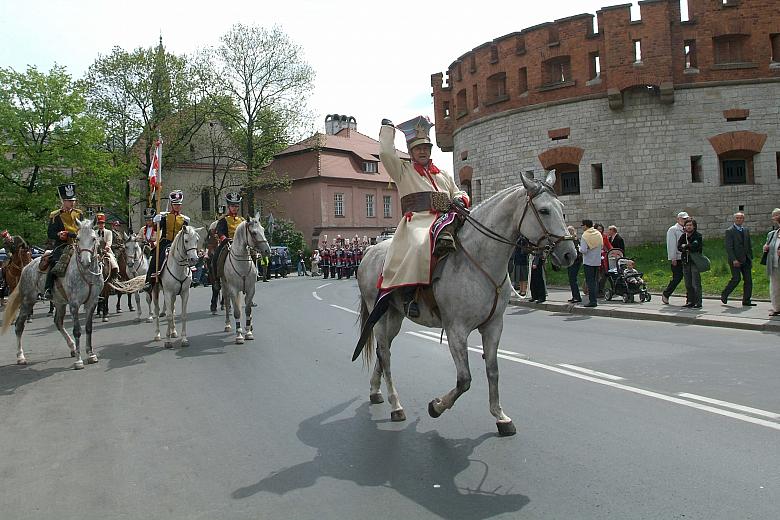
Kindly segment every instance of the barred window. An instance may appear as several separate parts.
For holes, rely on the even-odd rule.
[[[344,217],[344,193],[334,193],[334,215],[338,217]]]
[[[369,217],[374,217],[375,215],[374,202],[374,195],[372,194],[366,194],[366,216]]]
[[[384,212],[383,213],[385,218],[391,218],[392,216],[392,197],[387,195],[383,197],[383,208]]]

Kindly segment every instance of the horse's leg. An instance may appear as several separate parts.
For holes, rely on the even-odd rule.
[[[255,291],[254,280],[252,280],[249,285],[249,286],[245,295],[245,321],[246,327],[245,340],[254,340],[253,332],[252,319],[252,308],[254,295]]]
[[[237,288],[236,291],[231,295],[228,307],[233,306],[233,314],[236,326],[236,335],[235,342],[238,344],[243,344],[245,339],[244,335],[244,331],[241,325],[241,292]]]
[[[230,314],[231,308],[230,304],[232,296],[224,285],[220,291],[221,295],[221,299],[225,304],[221,306],[225,311],[225,321],[224,332],[230,332],[232,328],[230,321]]]
[[[32,302],[22,302],[15,323],[15,330],[17,345],[17,364],[22,365],[27,365],[27,361],[24,355],[21,338],[29,316],[32,312],[34,301]]]
[[[390,350],[392,341],[399,332],[403,321],[403,315],[391,307],[377,324],[375,328],[375,335],[377,346],[377,363],[381,366],[388,394],[388,401],[391,406],[391,421],[404,421],[406,418],[405,413],[398,397],[398,394],[393,382],[391,371],[391,359]],[[372,375],[372,382],[374,378]]]
[[[467,343],[468,332],[464,330],[458,330],[446,328],[448,342],[450,352],[456,367],[456,374],[457,376],[456,387],[440,398],[435,398],[429,403],[428,410],[430,416],[435,418],[439,416],[446,410],[452,407],[457,399],[470,388],[471,380],[471,376],[469,366]]]
[[[153,308],[154,312],[152,317],[150,314],[150,319],[153,319],[155,324],[155,334],[154,341],[160,341],[161,339],[159,311],[159,290],[158,285],[152,288],[150,296],[153,301]]]
[[[185,347],[189,346],[189,342],[187,338],[186,326],[187,324],[187,308],[189,296],[189,286],[182,291],[181,297],[182,304],[181,317],[181,324],[182,322],[181,331],[181,346]],[[174,313],[172,312],[172,318]]]
[[[102,322],[108,322],[108,316],[109,312],[108,307],[109,307],[108,302],[109,296],[100,296],[98,306],[101,308],[98,312],[99,315],[102,314]]]
[[[76,357],[76,348],[75,343],[73,339],[64,327],[65,311],[65,305],[55,308],[55,313],[54,322],[56,327],[65,339],[70,352],[70,357]]]
[[[172,293],[169,297],[166,292],[163,290],[164,299],[166,304],[169,308],[169,312],[167,314],[167,322],[168,326],[166,335],[165,348],[173,348],[173,345],[171,339],[176,337],[175,323],[174,316],[174,306],[176,295]]]
[[[137,292],[133,294],[135,301],[136,305],[136,309],[137,314],[136,318],[136,322],[138,322],[142,321],[142,314],[140,296],[139,292]]]
[[[86,313],[85,325],[86,337],[86,345],[87,363],[92,364],[97,363],[98,359],[97,355],[93,352],[92,339],[93,324],[93,320],[95,313],[95,308],[94,304]]]
[[[499,376],[497,354],[500,338],[502,333],[503,325],[502,315],[498,315],[492,319],[489,323],[480,330],[483,343],[483,353],[485,360],[487,380],[488,380],[490,413],[496,418],[498,433],[502,436],[509,436],[516,434],[516,429],[511,419],[503,411],[499,401],[499,395],[498,384]]]
[[[74,304],[72,302],[69,306],[73,322],[73,335],[75,342],[76,361],[74,362],[73,369],[78,370],[84,368],[84,363],[81,357],[80,350],[81,327],[79,320],[79,303]]]
[[[147,323],[152,323],[154,320],[154,316],[158,316],[158,308],[157,310],[158,302],[156,299],[154,302],[154,308],[153,305],[153,298],[151,292],[146,292],[146,299],[149,311],[149,315],[146,320]],[[154,314],[152,313],[154,309]]]
[[[215,281],[211,283],[212,295],[211,299],[210,310],[212,315],[217,315],[217,306],[220,289],[219,287],[219,283]]]

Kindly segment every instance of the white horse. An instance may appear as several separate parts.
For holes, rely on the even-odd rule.
[[[98,300],[104,284],[102,268],[98,258],[98,244],[97,235],[90,220],[78,221],[77,243],[71,246],[73,250],[64,277],[59,278],[55,284],[52,301],[55,308],[54,323],[65,339],[72,357],[76,358],[73,369],[84,369],[84,364],[80,351],[81,328],[79,318],[79,310],[83,305],[86,317],[85,323],[87,363],[98,363],[97,355],[93,352],[92,341],[93,319]],[[15,323],[15,329],[17,341],[17,364],[26,365],[27,361],[24,355],[21,339],[27,318],[31,313],[38,296],[44,289],[46,273],[39,270],[41,256],[30,263],[23,269],[19,284],[10,297],[4,317],[2,332],[7,330],[19,310]],[[66,305],[69,309],[73,322],[73,337],[64,329],[64,322]]]
[[[231,328],[229,318],[232,305],[234,317],[236,321],[236,344],[243,344],[245,340],[253,340],[252,315],[252,306],[257,278],[257,269],[250,250],[256,250],[265,255],[270,254],[270,248],[264,233],[264,229],[260,222],[258,213],[252,218],[238,225],[235,231],[233,241],[229,248],[220,282],[225,304],[225,332],[229,332]],[[244,293],[244,302],[246,330],[242,329],[240,325],[241,321],[241,293]]]
[[[149,260],[144,253],[138,236],[134,234],[129,235],[124,233],[124,240],[126,263],[126,270],[128,279],[132,279],[139,276],[146,275],[149,267]],[[152,295],[146,292],[146,299],[149,312],[145,322],[150,323],[154,320],[152,313]],[[136,321],[138,322],[142,321],[142,311],[140,303],[140,292],[135,292],[135,297],[137,314]]]
[[[506,266],[520,235],[525,236],[537,250],[545,250],[551,255],[554,265],[569,266],[578,257],[572,237],[568,235],[563,215],[563,206],[554,193],[555,173],[551,172],[545,182],[529,180],[521,174],[523,184],[503,190],[473,209],[460,232],[457,252],[449,254],[432,286],[439,312],[420,299],[420,317],[411,320],[424,326],[444,329],[457,374],[456,387],[444,395],[433,399],[428,406],[429,415],[435,418],[453,406],[458,397],[469,389],[471,382],[467,338],[474,329],[480,331],[488,381],[490,413],[496,418],[499,435],[513,435],[516,430],[510,418],[505,415],[499,402],[497,353],[503,326],[503,315],[509,300],[511,289]],[[383,399],[380,389],[381,378],[385,379],[393,422],[405,420],[405,414],[392,380],[390,364],[390,349],[393,338],[399,333],[404,318],[403,303],[396,291],[377,301],[376,281],[381,272],[390,240],[369,248],[359,268],[357,277],[361,294],[361,313],[362,333],[353,357],[355,359],[366,344],[364,354],[367,364],[372,362],[374,350],[371,345],[375,336],[377,357],[370,383],[370,403],[382,403]]]
[[[192,279],[192,272],[190,267],[195,265],[198,259],[197,246],[199,239],[199,231],[203,228],[196,228],[186,225],[176,234],[170,247],[165,264],[160,271],[158,283],[153,286],[152,295],[154,306],[155,334],[155,342],[161,339],[159,320],[160,315],[159,302],[160,287],[162,287],[165,303],[169,311],[167,315],[168,326],[166,335],[165,348],[174,348],[170,338],[176,338],[178,334],[175,327],[175,303],[177,295],[181,297],[182,307],[182,331],[181,346],[185,347],[189,345],[186,332],[187,306]]]

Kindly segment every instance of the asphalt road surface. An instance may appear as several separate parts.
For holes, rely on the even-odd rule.
[[[187,329],[191,347],[165,351],[148,323],[136,324],[128,310],[94,326],[99,363],[74,372],[66,346],[40,306],[24,337],[29,367],[16,366],[13,332],[0,339],[0,519],[204,518],[209,519],[525,518],[534,519],[780,519],[780,337],[759,332],[559,314],[514,307],[507,309],[500,362],[501,403],[519,430],[515,437],[500,438],[488,409],[487,385],[476,332],[470,338],[473,381],[470,391],[437,420],[427,416],[427,402],[453,388],[456,374],[446,344],[439,344],[439,332],[407,322],[393,346],[393,374],[409,420],[391,423],[388,404],[368,405],[368,371],[349,360],[357,337],[355,280],[330,281],[295,277],[258,284],[255,340],[239,346],[222,330],[224,319],[208,313],[209,288],[193,288]]]

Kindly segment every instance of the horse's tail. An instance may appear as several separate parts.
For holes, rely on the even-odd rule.
[[[3,317],[2,327],[0,330],[0,334],[5,334],[13,321],[14,321],[21,305],[21,287],[20,289],[21,284],[18,284],[14,291],[11,294],[7,302]]]
[[[373,358],[375,349],[374,344],[374,340],[373,327],[371,327],[368,335],[365,341],[363,351],[362,353],[363,357],[364,366],[371,368],[373,364]],[[370,314],[364,298],[361,295],[360,313],[359,318],[362,332],[366,326]]]

